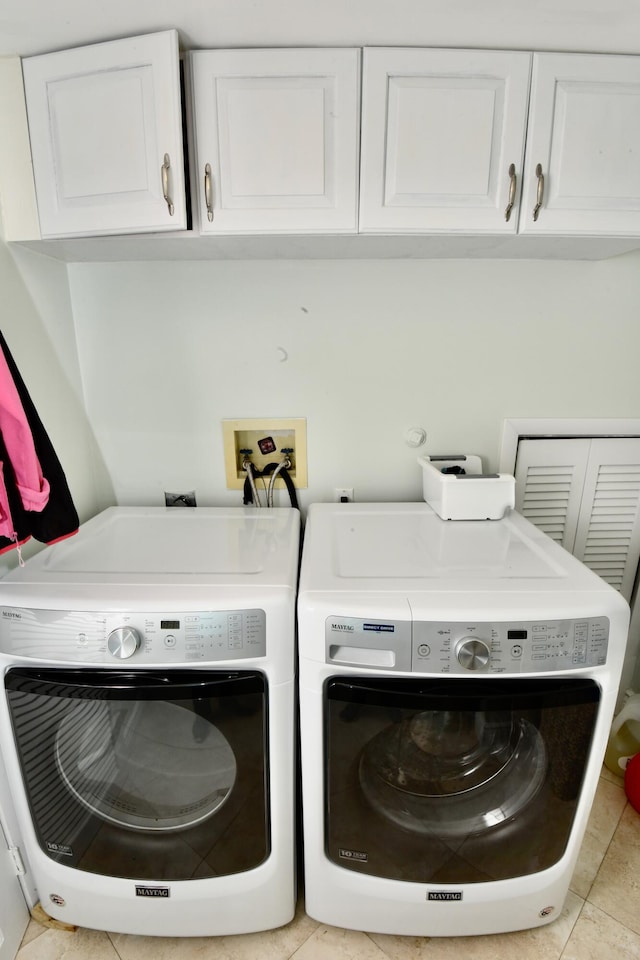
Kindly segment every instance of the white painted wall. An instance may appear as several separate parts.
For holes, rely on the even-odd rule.
[[[71,312],[66,265],[26,251],[18,253],[16,261],[2,238],[2,226],[0,222],[0,288],[2,292],[2,332],[64,469],[76,507],[82,520],[98,512],[97,476],[104,477],[84,409]],[[0,556],[0,575],[17,562],[15,551]],[[26,557],[40,547],[34,540],[23,552]]]
[[[420,499],[421,479],[415,451],[406,446],[402,434],[409,425],[423,426],[429,434],[424,452],[479,452],[487,468],[496,469],[504,417],[634,417],[640,405],[637,365],[640,352],[640,254],[600,262],[404,261],[326,261],[98,264],[73,264],[68,270],[88,415],[120,504],[162,503],[164,490],[196,490],[200,505],[239,503],[239,493],[225,490],[221,419],[241,417],[307,417],[309,485],[301,503],[331,499],[335,486],[353,486],[358,500]]]
[[[251,0],[160,0],[112,0],[107,4],[88,3],[84,0],[56,0],[55,4],[36,0],[3,0],[0,16],[0,54],[30,55],[102,40],[178,27],[185,48],[317,45],[411,45],[640,53],[640,8],[630,0],[437,0],[273,0],[261,3]]]

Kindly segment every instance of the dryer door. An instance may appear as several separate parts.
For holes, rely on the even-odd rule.
[[[70,866],[103,875],[147,879],[199,879],[244,871],[261,863],[269,854],[269,829],[266,748],[267,686],[261,672],[170,671],[164,672],[10,669],[5,681],[15,740],[32,819],[41,849],[51,858]],[[234,826],[239,818],[243,824],[241,833]]]
[[[328,858],[344,867],[375,876],[418,882],[471,883],[519,877],[544,870],[560,859],[567,845],[579,799],[597,715],[600,689],[592,680],[421,680],[393,678],[386,679],[332,678],[326,683],[325,770],[325,847]]]

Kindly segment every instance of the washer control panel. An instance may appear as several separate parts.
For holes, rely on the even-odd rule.
[[[429,674],[450,674],[465,675],[539,673],[574,670],[606,664],[610,621],[605,617],[570,619],[503,622],[465,621],[458,622],[370,620],[340,616],[327,618],[325,625],[326,662],[378,669]]]
[[[538,673],[598,666],[606,663],[609,635],[609,620],[605,617],[594,618],[508,622],[414,622],[413,627],[412,650],[412,670],[419,672],[471,674],[476,673]]]
[[[188,663],[212,663],[224,661],[264,657],[266,653],[266,618],[264,610],[258,608],[199,612],[113,612],[103,613],[0,607],[0,648],[4,653],[42,660],[59,660],[72,662],[157,664]]]

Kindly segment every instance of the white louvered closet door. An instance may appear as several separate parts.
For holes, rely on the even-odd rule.
[[[544,439],[536,440],[522,439],[518,445],[515,474],[516,480],[516,509],[569,551],[573,551],[578,526],[584,481],[589,455],[591,439]]]
[[[516,509],[577,557],[630,600],[640,556],[640,438],[559,438],[524,439],[519,442],[516,464]]]

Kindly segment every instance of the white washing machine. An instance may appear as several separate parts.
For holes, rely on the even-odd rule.
[[[629,619],[628,605],[614,590],[516,512],[498,521],[456,522],[440,520],[427,504],[313,504],[306,525],[298,604],[300,706],[306,910],[323,923],[373,932],[422,936],[478,935],[534,927],[560,916],[582,840],[600,771],[621,673]]]
[[[52,917],[81,926],[118,932],[168,936],[236,934],[281,926],[292,918],[295,906],[294,653],[296,587],[299,552],[299,513],[293,509],[209,508],[111,508],[82,526],[76,537],[47,549],[0,581],[0,742],[29,866],[43,907]]]

